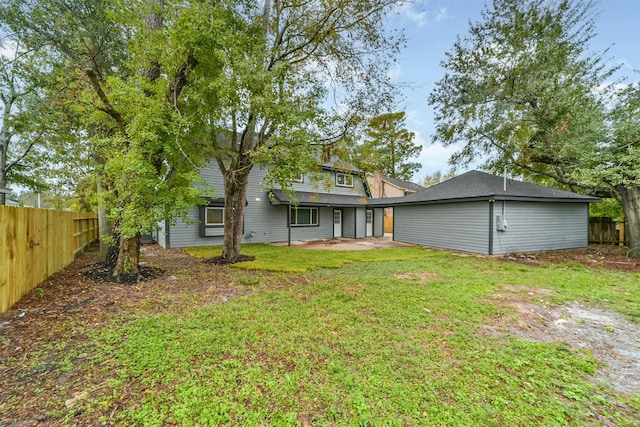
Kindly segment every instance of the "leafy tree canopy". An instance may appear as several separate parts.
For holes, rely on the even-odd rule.
[[[452,178],[456,176],[455,172],[452,169],[444,174],[440,171],[436,171],[436,172],[430,175],[425,176],[422,182],[422,186],[429,187],[434,185]]]
[[[415,173],[421,166],[418,162],[411,162],[410,159],[417,157],[423,148],[414,143],[415,134],[405,128],[405,112],[400,112],[383,114],[373,118],[369,122],[365,132],[366,139],[360,144],[353,147],[352,152],[352,162],[360,169],[367,172],[379,171],[390,177],[410,181]]]
[[[432,141],[460,147],[450,160],[453,165],[465,165],[478,161],[485,169],[500,173],[506,168],[512,173],[536,179],[548,179],[568,189],[617,198],[621,203],[629,220],[632,245],[640,245],[640,175],[638,171],[637,116],[637,86],[632,86],[622,93],[616,93],[616,86],[609,82],[617,68],[607,66],[604,55],[589,51],[589,44],[595,35],[596,2],[571,0],[494,0],[492,5],[484,8],[481,22],[471,24],[467,35],[457,40],[444,62],[445,74],[429,97],[429,103],[436,108],[436,130]],[[620,101],[610,115],[610,102]]]

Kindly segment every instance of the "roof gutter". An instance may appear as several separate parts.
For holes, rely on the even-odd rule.
[[[379,202],[369,203],[370,206],[382,205],[395,206],[437,204],[470,202],[487,201],[507,201],[524,202],[575,203],[589,203],[600,202],[601,198],[586,196],[582,198],[567,198],[531,197],[523,196],[501,195],[491,195],[472,197],[426,200],[410,201],[396,200],[388,202]],[[373,199],[376,200],[390,200],[388,199]]]

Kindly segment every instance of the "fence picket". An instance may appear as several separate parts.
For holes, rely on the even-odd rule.
[[[97,215],[53,210],[6,206],[0,206],[0,313],[6,311],[24,295],[54,273],[64,268],[72,262],[76,254],[99,237]],[[75,235],[77,230],[81,231],[79,235]]]
[[[589,243],[606,244],[618,244],[621,246],[628,245],[628,237],[624,233],[625,221],[615,221],[609,217],[589,217]]]

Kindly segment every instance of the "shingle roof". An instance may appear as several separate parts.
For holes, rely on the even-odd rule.
[[[363,172],[359,170],[352,164],[343,160],[337,156],[332,156],[328,161],[324,162],[320,161],[319,166],[324,169],[330,170],[334,170],[347,172],[355,174],[362,174]]]
[[[345,195],[309,192],[303,192],[299,191],[295,193],[299,205],[304,206],[341,206],[345,207],[356,206],[366,206],[369,199],[367,197],[354,195]],[[283,191],[275,188],[272,192],[274,196],[273,204],[290,204],[290,197]]]
[[[394,178],[383,176],[382,179],[386,181],[399,188],[408,190],[413,191],[420,191],[425,189],[426,187],[420,185],[415,183]]]
[[[498,200],[562,202],[599,202],[599,198],[556,189],[511,179],[507,179],[505,192],[504,187],[504,178],[483,172],[474,170],[406,196],[393,198],[379,199],[370,199],[363,196],[305,192],[295,192],[300,206],[328,206],[345,207],[370,206],[390,206],[408,204],[439,203],[475,200]],[[274,196],[273,205],[290,204],[290,197],[282,190],[274,189],[272,192]]]
[[[556,189],[511,179],[507,179],[505,192],[504,187],[504,178],[483,172],[474,170],[401,198],[387,199],[373,204],[433,203],[451,201],[458,201],[475,199],[553,201],[572,202],[598,202],[599,198]]]

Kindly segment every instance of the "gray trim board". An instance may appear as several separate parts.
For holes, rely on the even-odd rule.
[[[489,222],[488,227],[489,225],[488,247],[488,253],[489,255],[493,255],[493,251],[494,229],[493,225],[494,209],[494,201],[490,200],[489,203]]]

